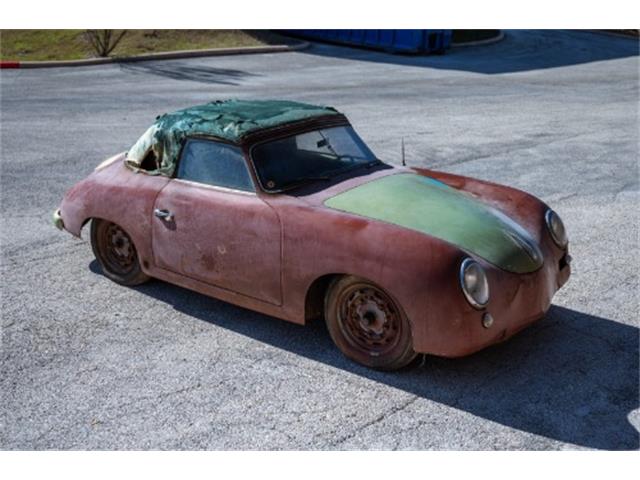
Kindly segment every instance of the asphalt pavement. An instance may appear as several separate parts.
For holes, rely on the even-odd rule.
[[[455,49],[442,56],[413,57],[315,44],[306,51],[73,68],[0,71],[2,318],[0,356],[0,449],[639,449],[639,439],[639,119],[639,42],[585,31],[508,31],[505,40],[493,45]],[[379,373],[351,363],[335,349],[321,321],[302,327],[249,311],[158,281],[134,288],[119,287],[100,274],[87,239],[78,240],[52,227],[50,217],[66,190],[89,173],[103,159],[128,148],[159,114],[198,103],[227,98],[281,98],[332,105],[347,114],[358,131],[382,160],[398,163],[403,137],[408,165],[429,167],[511,185],[541,197],[564,218],[574,259],[572,279],[556,296],[547,317],[505,343],[463,359],[447,360],[428,356],[404,372]]]

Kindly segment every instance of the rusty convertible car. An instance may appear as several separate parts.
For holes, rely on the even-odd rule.
[[[345,116],[334,109],[287,101],[255,101],[231,100],[210,103],[159,116],[128,152],[109,158],[67,192],[53,219],[56,225],[79,237],[83,226],[91,220],[90,239],[98,263],[107,277],[123,285],[137,285],[153,277],[250,309],[300,324],[322,317],[336,346],[350,359],[373,368],[394,369],[405,366],[421,353],[450,357],[463,356],[502,341],[545,315],[555,292],[568,280],[571,271],[567,237],[561,218],[539,199],[516,189],[453,174],[387,164],[379,160],[356,133]]]

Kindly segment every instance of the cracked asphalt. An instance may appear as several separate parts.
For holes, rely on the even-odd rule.
[[[452,50],[443,56],[409,57],[316,44],[302,52],[208,58],[77,68],[4,71],[0,72],[2,319],[0,370],[0,449],[639,449],[638,291],[639,67],[637,41],[578,31],[508,31],[504,42],[488,46]],[[158,114],[210,100],[227,97],[292,99],[332,105],[345,112],[372,149],[385,161],[399,162],[400,138],[404,137],[409,165],[425,166],[504,183],[536,194],[560,213],[569,231],[574,264],[572,280],[557,294],[546,318],[504,344],[456,361],[429,357],[397,374],[371,371],[349,362],[334,348],[321,321],[302,327],[255,313],[158,281],[135,288],[119,287],[100,274],[87,240],[77,240],[51,227],[50,216],[66,189],[87,175],[103,159],[130,146]]]

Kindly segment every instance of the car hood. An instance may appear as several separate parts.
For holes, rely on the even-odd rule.
[[[379,178],[328,198],[324,203],[326,207],[415,230],[445,241],[502,269],[514,273],[530,273],[541,267],[543,258],[540,248],[530,234],[521,226],[502,212],[482,202],[463,191],[457,190],[435,179],[411,173],[402,173]]]

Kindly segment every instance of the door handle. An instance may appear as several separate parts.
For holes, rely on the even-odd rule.
[[[167,210],[163,209],[156,209],[158,208],[154,209],[154,215],[157,217],[166,221],[171,221],[173,220],[173,216],[171,212]]]

